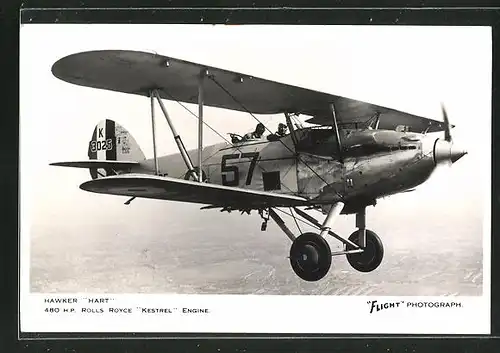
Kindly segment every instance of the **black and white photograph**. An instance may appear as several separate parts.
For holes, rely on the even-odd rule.
[[[354,323],[322,329],[333,332],[426,333],[434,329],[484,333],[489,326],[490,267],[491,87],[492,64],[490,27],[398,26],[167,25],[23,24],[20,30],[20,176],[21,210],[21,297],[82,296],[126,296],[134,308],[172,298],[189,298],[192,307],[205,308],[235,299],[257,320],[265,301],[277,308],[311,303],[318,310],[348,310],[352,302],[360,315],[372,315],[361,326]],[[243,332],[270,329],[272,322],[292,320],[292,312],[253,329],[244,322],[235,325]],[[435,322],[393,322],[406,314],[421,318],[436,315]],[[277,331],[313,332],[320,324],[299,328],[288,323]],[[207,331],[211,321],[209,313],[193,326],[193,332]],[[233,315],[229,306],[212,315],[220,321]],[[165,325],[158,317],[150,322]],[[125,326],[134,331],[132,319]]]

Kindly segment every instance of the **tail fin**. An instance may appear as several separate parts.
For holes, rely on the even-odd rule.
[[[95,127],[88,148],[88,156],[90,160],[124,161],[143,161],[146,157],[131,134],[124,128],[113,120],[106,119],[99,122]]]
[[[89,168],[92,179],[129,172],[134,166],[138,166],[140,162],[145,161],[145,156],[137,143],[131,134],[124,128],[113,120],[107,119],[99,122],[95,127],[90,141],[88,145],[88,161],[80,161],[52,163],[50,165],[83,168]]]
[[[106,119],[99,122],[95,127],[88,148],[88,156],[90,160],[106,161],[133,162],[137,162],[145,160],[145,156],[137,143],[131,134],[123,127],[111,119]],[[90,173],[93,179],[112,175],[116,175],[118,170],[117,165],[114,166],[110,163],[108,168],[90,168]]]

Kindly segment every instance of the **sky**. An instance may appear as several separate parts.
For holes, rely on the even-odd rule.
[[[389,215],[410,217],[418,213],[420,219],[434,219],[446,212],[452,229],[454,219],[482,211],[483,197],[489,191],[491,115],[491,30],[485,27],[318,26],[116,25],[30,24],[20,26],[20,106],[21,192],[30,212],[23,215],[32,224],[58,224],[71,227],[88,222],[112,222],[113,217],[124,221],[131,215],[137,218],[153,220],[173,204],[140,199],[133,211],[124,211],[124,197],[90,194],[77,187],[91,178],[87,170],[53,167],[47,164],[58,161],[87,160],[87,145],[96,123],[105,118],[112,118],[130,131],[148,158],[152,158],[150,104],[147,98],[87,88],[60,81],[51,74],[51,65],[63,56],[83,51],[103,49],[121,49],[146,51],[226,69],[281,82],[365,101],[442,121],[439,104],[444,102],[452,124],[456,125],[451,134],[469,153],[450,168],[441,170],[415,192],[395,196],[383,201],[384,206],[372,212],[372,217]],[[246,113],[207,107],[204,112],[205,121],[224,136],[231,132],[242,134],[254,129],[256,121]],[[197,148],[197,120],[175,102],[164,101],[178,131],[188,149]],[[171,133],[162,115],[158,113],[156,122],[158,155],[178,153]],[[283,116],[259,116],[272,131],[283,120]],[[221,138],[205,127],[205,144],[220,143]],[[197,218],[199,206],[183,205],[182,209]],[[211,219],[221,222],[221,230],[226,227],[224,215],[217,214]],[[196,106],[189,105],[190,109],[196,113]]]

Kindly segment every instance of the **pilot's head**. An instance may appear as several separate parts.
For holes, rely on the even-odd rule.
[[[287,128],[287,126],[285,124],[281,123],[278,126],[278,133],[282,135],[286,134]]]
[[[265,126],[261,123],[259,123],[256,127],[256,128],[255,132],[260,135],[262,135],[265,131]]]

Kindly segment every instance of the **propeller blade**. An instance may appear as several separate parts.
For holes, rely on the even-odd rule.
[[[446,110],[444,106],[444,104],[441,104],[442,111],[445,128],[444,133],[445,141],[451,142],[452,141],[451,132],[451,124],[450,124]]]

